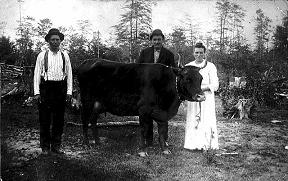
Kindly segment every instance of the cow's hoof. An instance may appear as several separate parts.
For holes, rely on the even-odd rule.
[[[147,152],[140,152],[138,154],[140,157],[144,157],[149,156]]]
[[[172,154],[170,150],[165,150],[161,152],[165,155],[169,155]]]

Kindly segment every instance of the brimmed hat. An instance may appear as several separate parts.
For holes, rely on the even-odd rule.
[[[51,28],[53,29],[50,29],[48,33],[45,37],[46,42],[48,42],[52,34],[53,35],[58,35],[59,36],[61,41],[65,40],[64,39],[64,34],[60,33],[61,32],[57,29],[55,28]]]
[[[160,29],[156,29],[151,33],[150,38],[151,41],[153,36],[158,36],[160,35],[164,38],[163,39],[165,38],[164,35]]]

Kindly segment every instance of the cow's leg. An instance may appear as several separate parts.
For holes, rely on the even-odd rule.
[[[147,116],[139,116],[140,128],[140,152],[138,154],[143,157],[146,156],[148,156],[147,151],[147,141],[146,139],[149,127],[149,121],[153,121]]]
[[[167,131],[166,131],[164,136],[165,146],[169,147],[167,146],[169,146],[168,142],[168,122],[169,121],[165,122],[165,126],[167,129],[166,128]]]
[[[97,124],[97,120],[99,113],[99,108],[97,105],[100,103],[96,102],[95,101],[94,105],[90,103],[84,104],[83,104],[81,113],[81,117],[83,126],[83,133],[84,139],[83,143],[86,145],[89,145],[88,130],[88,124],[91,123],[93,136],[96,145],[100,143],[98,133]]]
[[[154,120],[150,119],[148,120],[147,121],[148,126],[147,130],[148,128],[146,135],[145,134],[145,138],[147,145],[148,146],[153,146],[153,121]]]
[[[91,117],[91,121],[92,131],[96,146],[97,145],[101,144],[100,143],[99,134],[98,135],[97,121],[98,115],[93,113]]]
[[[83,141],[84,145],[89,145],[88,130],[88,126],[90,117],[92,110],[91,106],[86,106],[88,105],[83,104],[81,108],[81,118],[83,126],[82,129],[83,127]]]
[[[101,109],[101,105],[100,103],[96,101],[94,104],[92,113],[90,118],[91,122],[90,120],[92,127],[92,131],[96,146],[97,145],[101,144],[100,143],[99,135],[97,125],[97,120]]]
[[[147,147],[147,142],[146,138],[148,133],[149,127],[149,123],[151,120],[146,116],[139,116],[140,126],[140,147],[141,149]]]
[[[166,142],[168,133],[168,126],[167,121],[163,122],[158,121],[157,123],[158,125],[159,142],[160,147],[163,153],[166,154],[171,154],[171,153],[168,148],[165,142]]]

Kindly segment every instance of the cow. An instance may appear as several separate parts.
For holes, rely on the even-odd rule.
[[[139,116],[140,130],[140,150],[139,155],[147,156],[147,147],[146,136],[148,127],[147,122],[155,120],[158,126],[159,144],[161,149],[164,154],[171,154],[165,143],[164,135],[168,130],[163,124],[176,115],[182,100],[195,101],[203,101],[205,98],[201,90],[201,85],[202,77],[197,67],[189,66],[181,68],[173,68],[160,64],[138,63],[122,63],[101,59],[89,59],[84,62],[78,67],[77,76],[79,83],[81,102],[81,117],[83,125],[84,143],[88,145],[88,123],[90,122],[92,126],[92,130],[96,145],[99,141],[97,126],[97,118],[99,114],[107,112],[119,116]]]

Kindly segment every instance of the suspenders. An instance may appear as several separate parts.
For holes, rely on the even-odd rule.
[[[48,52],[50,51],[47,50],[44,55],[44,69],[47,76],[48,74],[47,75],[48,68]],[[64,77],[66,76],[65,71],[65,57],[63,52],[61,52],[62,59],[63,63],[63,68],[62,69]],[[47,77],[48,79],[48,76]]]

